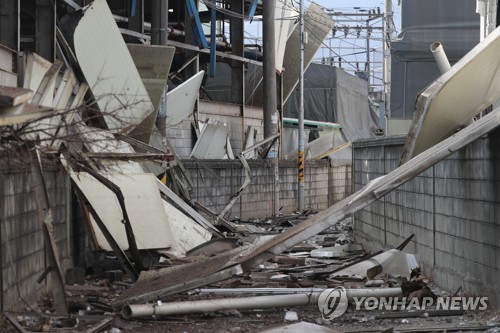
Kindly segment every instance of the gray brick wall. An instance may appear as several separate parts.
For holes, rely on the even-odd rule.
[[[39,285],[36,281],[48,265],[45,254],[45,245],[40,222],[38,218],[36,197],[32,187],[33,183],[28,165],[16,163],[11,165],[0,164],[0,230],[1,254],[1,310],[21,309],[25,307],[22,298],[31,304],[42,294],[50,290],[50,277]],[[58,249],[63,273],[74,264],[75,250],[71,240],[77,237],[82,237],[83,227],[73,222],[73,198],[66,174],[55,166],[51,166],[44,169],[44,176],[49,195],[49,202],[51,206],[55,239]]]
[[[455,291],[461,286],[470,293],[489,296],[493,304],[500,304],[500,229],[500,156],[496,148],[500,142],[500,131],[497,130],[473,143],[427,170],[395,191],[382,198],[355,215],[354,229],[357,238],[373,250],[396,246],[414,232],[415,237],[405,250],[416,254],[423,268],[440,287]],[[403,148],[405,137],[396,137],[384,139],[360,141],[354,144],[354,186],[358,190],[370,180],[391,171],[397,167]]]
[[[263,140],[263,117],[262,110],[258,110],[250,107],[246,107],[245,118],[242,117],[240,107],[236,105],[204,101],[200,101],[198,116],[198,120],[203,122],[208,119],[211,121],[218,121],[226,124],[229,130],[229,137],[232,149],[235,156],[241,152],[243,147],[246,131],[250,125],[257,129],[257,141]],[[166,135],[176,154],[182,158],[188,158],[197,140],[195,132],[193,128],[193,116],[177,125],[171,127],[166,130]]]
[[[219,213],[230,200],[233,195],[237,192],[244,180],[244,174],[243,169],[239,161],[206,160],[197,162],[190,160],[182,161],[194,183],[193,198],[210,209],[215,213]],[[321,210],[342,199],[351,192],[350,167],[340,167],[332,168],[326,160],[319,161],[307,161],[305,169],[305,207],[317,210]],[[244,220],[255,218],[272,217],[274,187],[273,180],[273,167],[269,160],[249,160],[252,180],[250,184],[244,191],[230,212],[231,217],[238,217]],[[280,161],[279,169],[280,181],[280,205],[283,215],[297,210],[297,170],[295,161]]]

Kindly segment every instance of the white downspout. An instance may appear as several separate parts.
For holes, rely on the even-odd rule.
[[[430,49],[435,59],[441,74],[443,74],[448,71],[451,67],[445,52],[440,42],[435,42],[430,45]]]
[[[480,16],[480,39],[481,43],[484,39],[486,34],[486,22],[485,18],[487,10],[486,6],[487,8],[486,0],[477,0],[476,3],[476,11]]]

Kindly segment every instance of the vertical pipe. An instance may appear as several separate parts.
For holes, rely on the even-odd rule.
[[[476,11],[480,16],[480,39],[481,43],[483,41],[486,34],[485,32],[486,30],[486,21],[485,16],[487,11],[486,9],[487,5],[485,0],[477,0],[476,3]]]
[[[271,136],[273,131],[272,117],[275,112],[277,107],[276,88],[275,52],[275,24],[274,20],[275,16],[275,0],[267,0],[263,2],[263,55],[264,59],[263,70],[263,86],[264,94],[263,98],[264,116],[264,138]]]
[[[300,59],[299,82],[299,111],[298,156],[298,209],[301,213],[304,209],[304,169],[305,165],[304,156],[305,141],[304,126],[304,50],[305,46],[304,25],[304,11],[303,0],[300,0],[300,24],[299,22],[300,30]]]
[[[152,0],[151,24],[151,44],[154,45],[160,45],[160,18],[161,0]]]
[[[168,27],[168,1],[164,0],[152,0],[151,26],[151,43],[154,45],[167,45],[168,33],[167,31]]]
[[[391,97],[391,61],[390,46],[392,35],[392,0],[385,0],[384,21],[384,36],[383,40],[384,58],[384,91],[385,111],[385,115],[390,118],[391,112],[391,105],[390,101]],[[387,133],[387,128],[384,132]]]
[[[368,18],[366,21],[366,70],[368,81],[368,93],[370,93],[371,81],[372,76],[370,72],[371,71],[370,60],[370,39],[371,35],[369,32],[370,25],[370,21]]]
[[[216,61],[216,8],[216,0],[212,0],[211,19],[211,32],[210,39],[211,37],[210,44],[210,77],[215,77]]]
[[[131,6],[128,18],[128,28],[133,31],[139,32],[140,33],[144,33],[144,5],[143,0],[136,0],[131,2]],[[137,38],[129,36],[128,38],[129,42],[133,43],[137,43]]]

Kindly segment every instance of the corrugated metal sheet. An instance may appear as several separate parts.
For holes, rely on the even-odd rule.
[[[86,9],[74,32],[74,40],[75,54],[78,60],[79,64],[103,114],[106,122],[111,130],[126,134],[130,132],[155,110],[136,67],[109,8],[105,0],[96,0]]]
[[[470,123],[471,119],[500,98],[500,28],[491,33],[486,39],[475,47],[450,69],[435,81],[423,92],[418,97],[413,121],[405,148],[403,162],[408,160],[443,140],[456,131],[460,127]]]

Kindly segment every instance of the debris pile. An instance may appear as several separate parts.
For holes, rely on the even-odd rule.
[[[424,311],[402,310],[368,312],[365,308],[356,310],[355,306],[359,299],[389,297],[401,297],[407,305],[413,302],[421,303],[426,296],[435,299],[446,294],[430,285],[428,279],[422,275],[414,256],[402,251],[412,239],[413,234],[397,248],[371,254],[366,252],[362,245],[353,242],[350,219],[318,234],[244,273],[234,269],[220,281],[207,279],[199,283],[200,288],[190,288],[191,282],[206,273],[207,267],[199,267],[201,262],[210,261],[214,272],[225,264],[221,258],[232,258],[262,243],[263,239],[270,238],[300,223],[307,216],[298,214],[274,219],[241,221],[240,225],[253,225],[257,232],[228,233],[226,238],[215,238],[191,250],[183,258],[164,253],[149,260],[149,270],[141,272],[138,281],[134,283],[130,276],[124,275],[116,258],[107,256],[107,270],[95,270],[95,274],[86,276],[84,284],[65,285],[69,314],[64,316],[53,312],[52,300],[47,298],[38,304],[37,313],[7,313],[7,319],[21,329],[33,331],[55,331],[63,327],[78,332],[118,331],[122,332],[147,330],[167,325],[186,330],[197,325],[221,328],[215,319],[222,318],[230,325],[243,325],[243,332],[286,332],[290,329],[308,328],[313,332],[339,332],[351,328],[361,328],[368,323],[385,328],[411,324],[413,320],[427,319],[432,321],[427,325],[456,324],[468,314],[462,310],[440,310],[432,307]],[[344,287],[349,305],[346,314],[340,318],[324,318],[318,309],[320,296],[326,290],[338,290]],[[180,279],[178,285],[188,285],[182,289],[161,289],[164,277]],[[487,325],[482,318],[467,323],[479,329]],[[178,276],[185,271],[179,268],[187,265],[191,271],[188,276]],[[270,317],[282,316],[280,320],[269,320]],[[135,322],[140,318],[150,319],[146,322]]]

